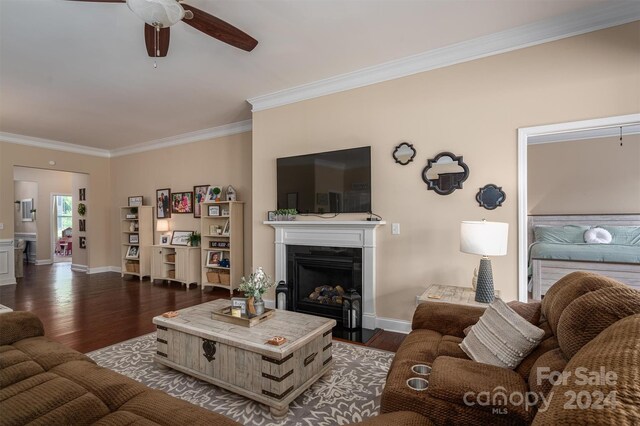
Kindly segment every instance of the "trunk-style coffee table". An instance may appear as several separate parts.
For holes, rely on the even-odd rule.
[[[279,417],[286,415],[289,403],[309,387],[332,367],[332,329],[336,324],[335,320],[287,311],[278,310],[267,320],[252,327],[245,327],[211,319],[212,312],[230,305],[230,300],[217,300],[180,310],[176,318],[154,317],[153,322],[157,327],[157,353],[154,359],[159,363],[211,383],[269,406],[272,415]],[[265,344],[273,336],[284,336],[288,341],[280,346]]]

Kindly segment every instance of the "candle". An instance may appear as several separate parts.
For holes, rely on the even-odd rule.
[[[232,316],[237,317],[241,317],[241,313],[242,313],[241,307],[232,307],[231,312]]]

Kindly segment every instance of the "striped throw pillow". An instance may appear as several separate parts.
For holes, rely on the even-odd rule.
[[[518,314],[501,299],[496,298],[494,302],[490,305],[476,324],[472,326],[468,334],[459,346],[474,361],[510,369],[516,368],[528,354],[536,348],[544,335],[544,331],[529,322]]]

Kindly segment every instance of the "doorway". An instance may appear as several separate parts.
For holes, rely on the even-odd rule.
[[[67,262],[71,263],[73,250],[72,213],[72,196],[68,194],[52,194],[52,228],[53,260],[54,263]]]

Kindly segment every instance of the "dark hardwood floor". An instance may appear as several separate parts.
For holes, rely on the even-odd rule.
[[[206,290],[203,294],[198,287],[188,290],[175,283],[169,284],[157,282],[153,285],[147,280],[122,279],[118,273],[85,274],[71,271],[69,262],[38,266],[24,264],[24,278],[18,279],[18,285],[0,286],[0,303],[15,310],[28,310],[38,315],[44,324],[47,336],[82,352],[87,352],[155,331],[152,318],[167,311],[180,309],[220,298],[228,298],[229,294],[224,289]],[[395,352],[404,338],[403,334],[384,331],[370,341],[367,346]]]

